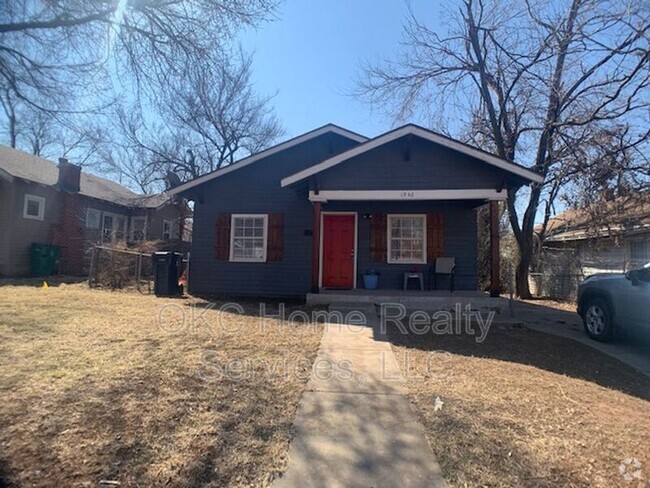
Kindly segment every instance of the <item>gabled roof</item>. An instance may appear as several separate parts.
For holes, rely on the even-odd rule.
[[[359,155],[407,135],[413,135],[443,146],[474,158],[535,183],[542,183],[544,179],[541,175],[521,166],[476,148],[421,127],[409,124],[394,130],[390,131],[337,155],[288,177],[281,180],[282,187],[289,186]]]
[[[8,147],[0,145],[0,178],[3,174],[10,178],[16,178],[48,186],[54,187],[58,181],[58,166],[53,162],[35,155]],[[113,181],[82,171],[80,177],[80,189],[79,194],[89,197],[129,207],[156,208],[166,201],[168,197],[162,194],[152,195],[143,195],[135,193],[123,186]]]
[[[168,191],[171,195],[180,193],[237,170],[277,153],[325,134],[328,133],[334,133],[350,139],[360,143],[366,142],[368,138],[333,124],[328,124],[288,140],[272,147],[239,160],[227,166],[182,184]]]

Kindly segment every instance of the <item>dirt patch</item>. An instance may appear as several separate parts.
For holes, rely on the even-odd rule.
[[[97,486],[101,480],[119,481],[122,486],[265,486],[276,472],[284,471],[293,418],[322,335],[322,328],[274,319],[258,320],[258,303],[246,302],[222,312],[207,301],[195,299],[159,299],[134,293],[91,290],[80,284],[62,284],[48,289],[26,286],[2,286],[0,295],[0,486]],[[277,304],[267,307],[267,314],[277,313]]]
[[[411,397],[421,415],[432,447],[450,486],[515,486],[546,487],[568,486],[585,487],[644,486],[650,471],[650,381],[625,365],[581,344],[523,328],[493,326],[484,343],[478,345],[471,336],[403,335],[396,328],[390,329],[390,338],[397,358],[407,379]],[[627,482],[619,470],[624,460],[631,459],[623,474],[636,472],[631,457],[642,464],[643,480]]]

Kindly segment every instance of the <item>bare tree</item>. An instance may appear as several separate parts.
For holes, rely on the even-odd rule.
[[[96,1],[74,0],[10,0],[3,3],[0,13],[0,95],[9,143],[13,146],[20,145],[20,113],[25,116],[37,113],[55,114],[60,118],[67,114],[72,119],[82,113],[92,113],[110,106],[117,97],[114,92],[127,93],[130,98],[153,97],[172,80],[182,78],[190,66],[209,64],[222,58],[235,31],[243,25],[254,25],[272,16],[276,8],[275,0],[102,0]]]
[[[240,53],[226,58],[222,62],[211,66],[203,64],[189,69],[184,80],[172,84],[159,94],[162,108],[159,119],[154,123],[149,123],[138,106],[119,112],[120,131],[123,135],[125,145],[141,155],[147,155],[136,160],[114,160],[114,166],[132,179],[142,175],[149,185],[154,181],[163,183],[170,170],[184,180],[192,179],[230,164],[239,158],[256,152],[270,145],[283,134],[284,130],[270,108],[270,98],[257,96],[252,89],[251,76],[251,58]],[[144,181],[137,181],[141,187]]]
[[[519,248],[519,261],[516,274],[518,296],[529,297],[528,276],[534,249],[534,227],[541,204],[547,216],[562,189],[577,178],[588,176],[594,162],[589,160],[577,167],[571,154],[576,145],[588,144],[595,135],[622,125],[639,129],[627,131],[622,141],[623,146],[639,146],[647,142],[648,87],[650,83],[649,42],[650,11],[642,0],[619,2],[611,0],[565,0],[551,5],[540,0],[509,2],[493,0],[463,0],[458,8],[447,13],[446,24],[451,26],[445,35],[433,31],[412,14],[406,26],[406,51],[398,61],[368,68],[360,90],[373,103],[379,103],[399,118],[410,117],[425,100],[430,110],[446,114],[469,129],[469,139],[511,161],[517,161],[545,176],[546,182],[526,190],[510,191],[507,204],[510,224]],[[582,155],[590,159],[591,153],[587,150]]]
[[[270,108],[270,97],[261,98],[253,92],[251,80],[252,57],[244,55],[241,51],[213,68],[203,65],[194,67],[188,72],[186,80],[177,86],[166,100],[166,118],[175,126],[190,133],[193,139],[188,146],[191,153],[173,169],[186,177],[195,177],[231,164],[238,156],[257,152],[271,143],[283,134],[284,130]]]

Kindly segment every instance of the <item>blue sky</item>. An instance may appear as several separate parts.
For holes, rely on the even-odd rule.
[[[394,57],[399,49],[403,23],[408,13],[408,5],[405,0],[287,0],[280,11],[278,20],[261,26],[257,31],[248,31],[240,37],[245,50],[254,52],[254,80],[259,94],[277,94],[272,102],[278,116],[286,129],[289,138],[330,122],[340,125],[368,136],[374,136],[392,127],[392,120],[378,111],[372,112],[367,105],[349,96],[364,61],[377,61]],[[414,0],[410,3],[415,11],[426,16],[427,24],[436,28],[438,8],[435,1]]]

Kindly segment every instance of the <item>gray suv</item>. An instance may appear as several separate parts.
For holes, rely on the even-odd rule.
[[[578,312],[583,319],[585,331],[591,338],[601,341],[607,341],[612,339],[615,330],[619,329],[632,335],[650,336],[650,262],[642,268],[629,271],[624,274],[599,274],[588,277],[578,287]]]

